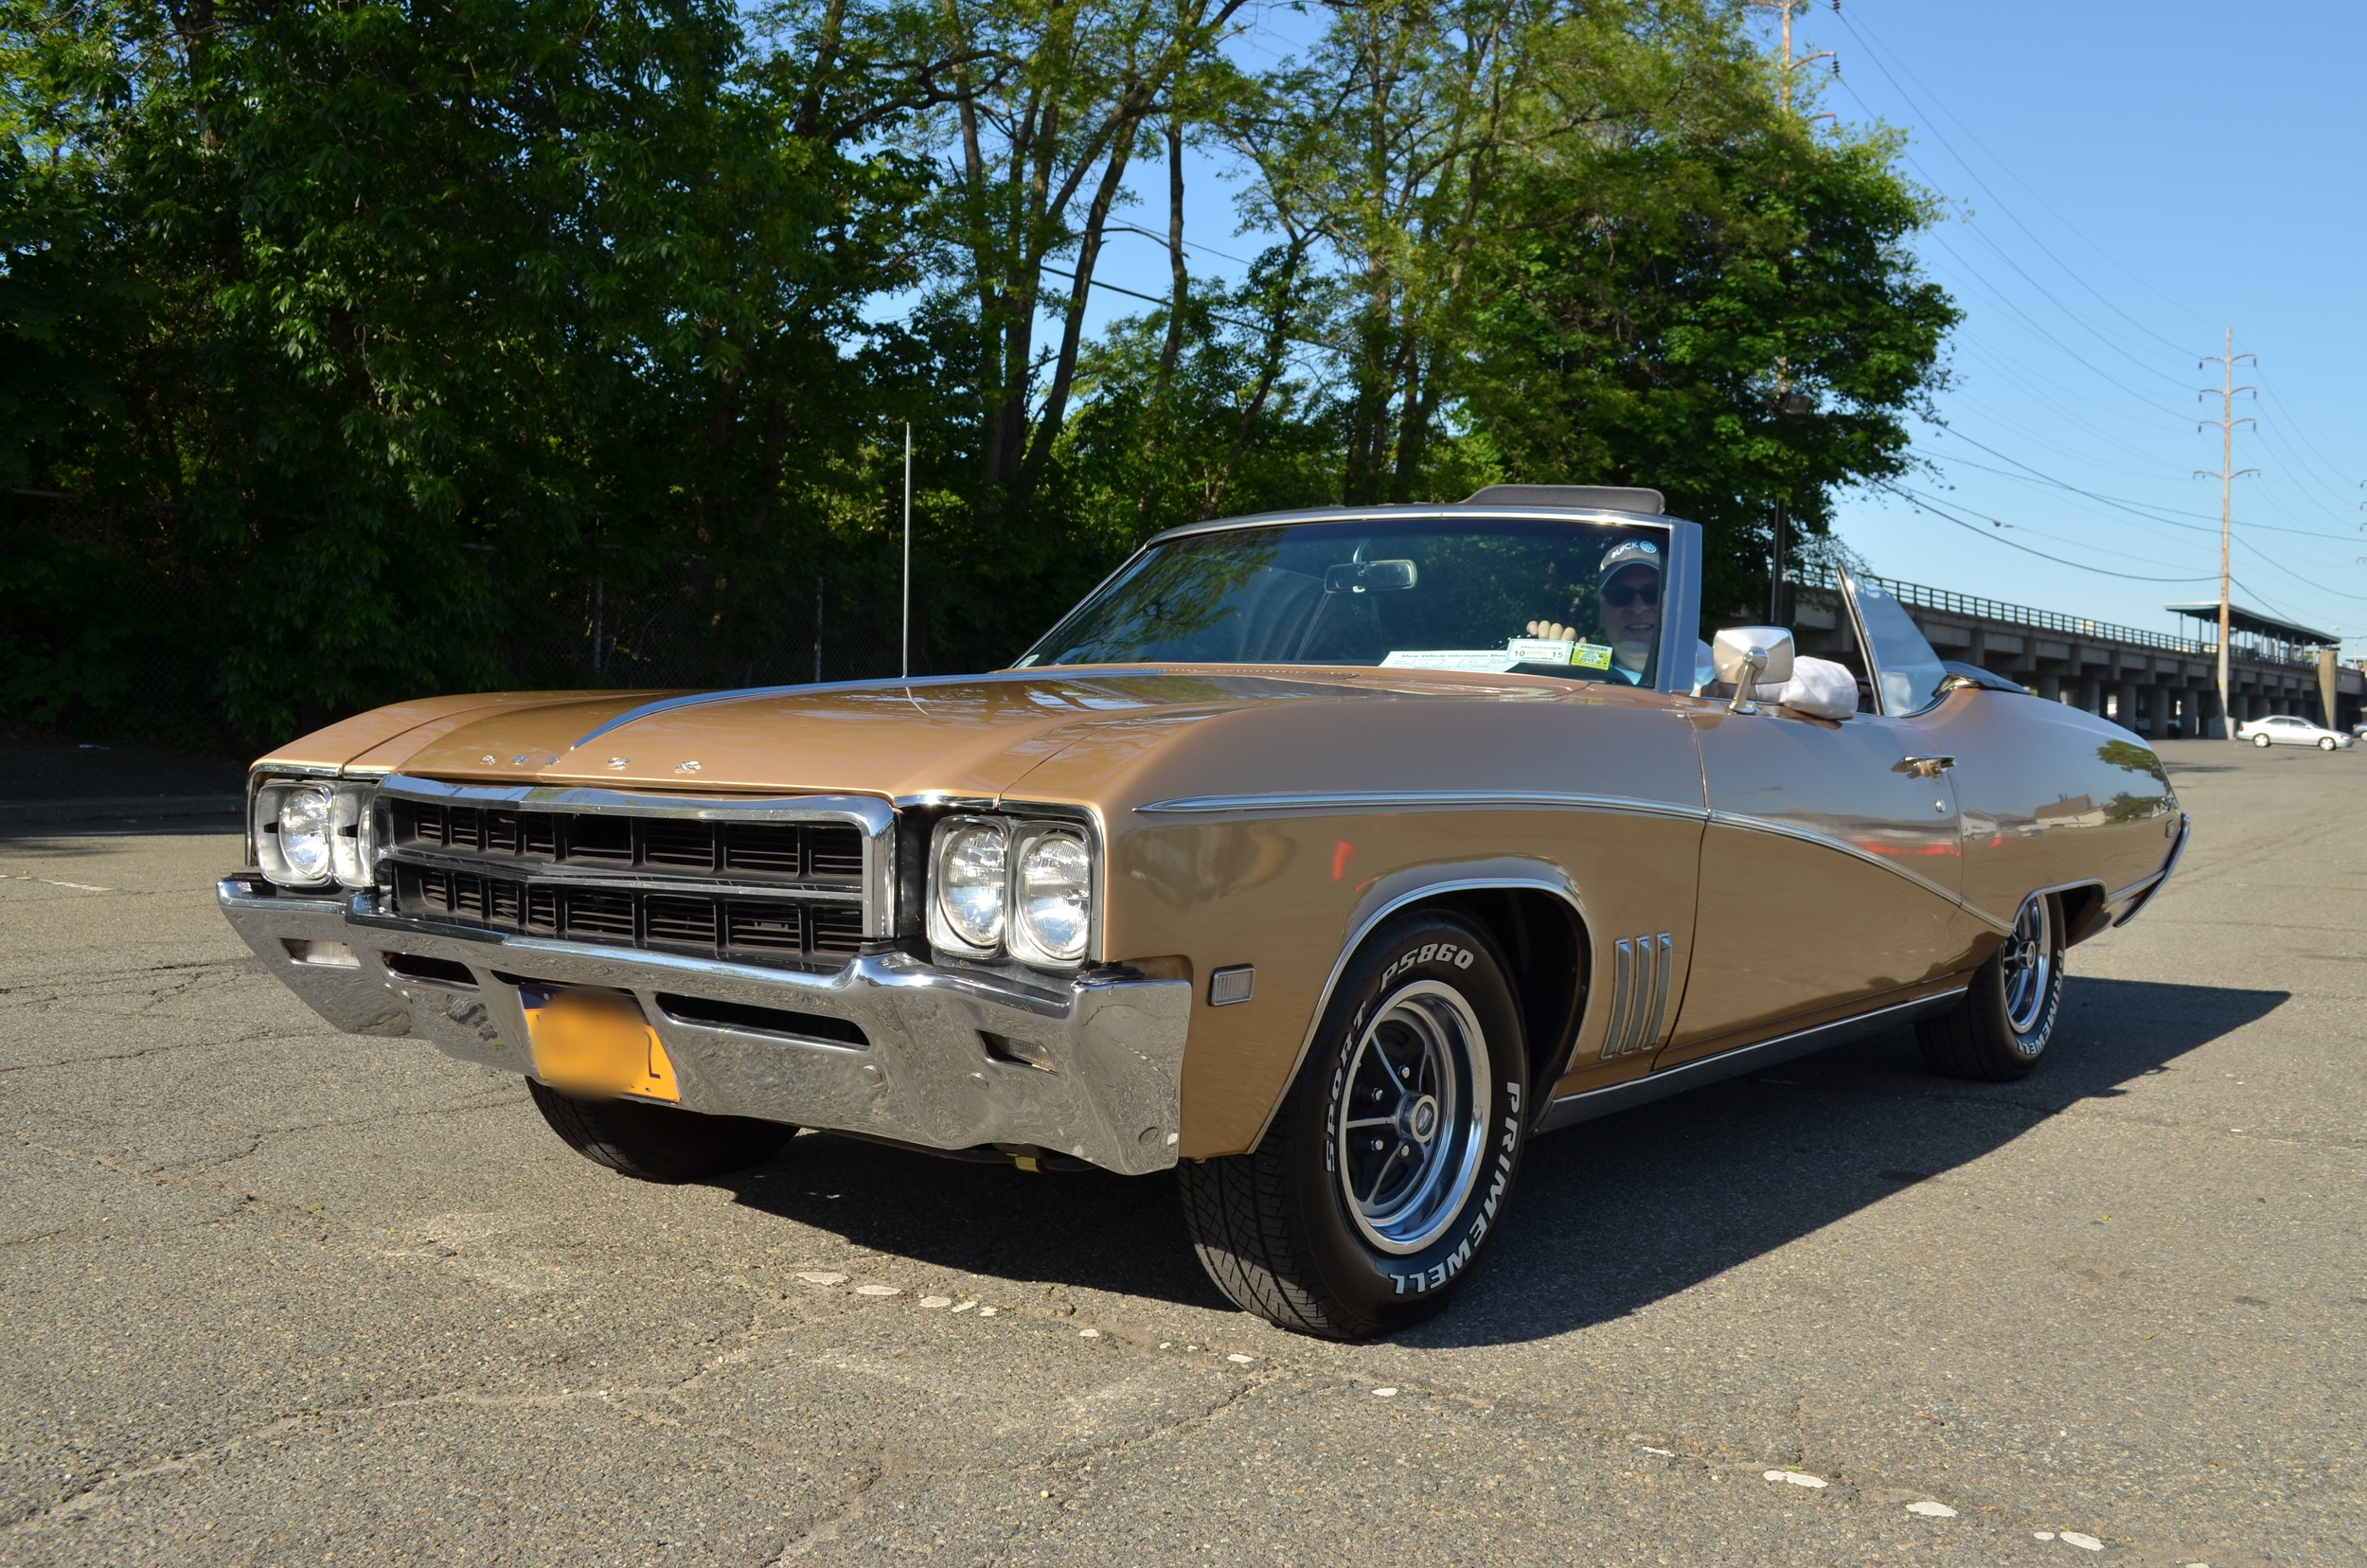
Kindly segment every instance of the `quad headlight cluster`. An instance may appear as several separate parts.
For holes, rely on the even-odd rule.
[[[375,882],[377,852],[371,808],[374,783],[266,778],[255,792],[251,827],[258,865],[273,883],[292,888],[368,887]]]
[[[947,818],[935,827],[932,851],[927,925],[931,945],[942,951],[980,959],[1005,955],[1034,966],[1070,968],[1083,962],[1090,943],[1093,911],[1093,857],[1086,836],[1077,827],[1058,823],[966,816]]]

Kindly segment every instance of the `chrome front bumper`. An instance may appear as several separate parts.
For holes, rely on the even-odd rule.
[[[248,872],[218,882],[218,900],[230,922],[269,971],[331,1024],[349,1033],[422,1038],[455,1058],[531,1076],[520,984],[596,986],[633,991],[671,1059],[684,1108],[850,1132],[949,1150],[1009,1144],[1064,1153],[1127,1175],[1166,1168],[1177,1163],[1182,1064],[1191,1008],[1189,981],[1082,980],[1040,990],[932,966],[899,953],[859,957],[836,974],[813,974],[407,921],[373,914],[374,899],[287,895]],[[754,1008],[819,1016],[858,1026],[868,1046],[740,1023],[695,1022],[680,1014]],[[343,943],[359,965],[304,961],[304,943]],[[471,978],[422,979],[418,969],[458,965]],[[430,960],[397,973],[401,959]]]

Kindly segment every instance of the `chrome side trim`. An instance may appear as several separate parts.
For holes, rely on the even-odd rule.
[[[1946,1010],[1965,994],[1965,987],[1935,995],[1887,1007],[1653,1073],[1644,1078],[1557,1097],[1552,1101],[1540,1131],[1555,1131],[1811,1054],[1919,1017]]]
[[[1372,932],[1396,912],[1417,902],[1454,892],[1515,889],[1547,892],[1563,900],[1577,918],[1582,939],[1586,929],[1586,914],[1566,881],[1493,876],[1429,883],[1410,890],[1383,903],[1360,924],[1343,946],[1320,991],[1306,1032],[1282,1082],[1283,1086],[1248,1146],[1254,1149],[1263,1139],[1311,1048],[1343,971]]]
[[[1634,958],[1632,939],[1624,937],[1615,940],[1613,953],[1613,978],[1603,1052],[1606,1059],[1621,1054],[1624,1047],[1628,1018],[1632,1007]]]
[[[1638,1043],[1641,1049],[1656,1051],[1661,1042],[1665,1017],[1673,958],[1672,935],[1664,932],[1657,938],[1657,963],[1651,1009],[1647,1025]]]
[[[1711,824],[1786,837],[1842,853],[1897,875],[1993,927],[2001,933],[2010,933],[2013,925],[1965,900],[1962,896],[1904,866],[1841,839],[1786,822],[1715,810],[1706,814]]]
[[[1659,933],[1620,939],[1615,943],[1613,989],[1601,1055],[1606,1061],[1657,1045],[1664,1017],[1673,958],[1672,934]]]
[[[1310,792],[1178,797],[1134,806],[1135,812],[1150,814],[1207,814],[1245,811],[1364,810],[1423,809],[1572,810],[1671,818],[1700,823],[1713,814],[1700,808],[1631,797],[1530,792],[1384,791],[1380,792]]]

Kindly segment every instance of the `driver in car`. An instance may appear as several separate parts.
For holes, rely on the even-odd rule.
[[[1642,685],[1659,637],[1662,559],[1658,546],[1648,540],[1631,540],[1618,543],[1605,553],[1598,566],[1596,614],[1601,635],[1613,649],[1610,673],[1630,685]],[[1545,640],[1578,642],[1581,633],[1575,628],[1546,618],[1526,623],[1527,635]]]

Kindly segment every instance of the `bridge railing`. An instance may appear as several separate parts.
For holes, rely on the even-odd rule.
[[[2191,656],[2216,656],[2216,642],[2179,638],[2167,633],[2079,617],[1865,573],[1859,576],[1887,590],[1902,603],[1928,609]],[[2289,657],[2272,646],[2243,639],[2231,645],[2234,655],[2256,662],[2310,666],[2312,659]],[[1788,570],[1789,579],[1799,585],[1836,593],[1840,584],[1830,568],[1807,567]]]

